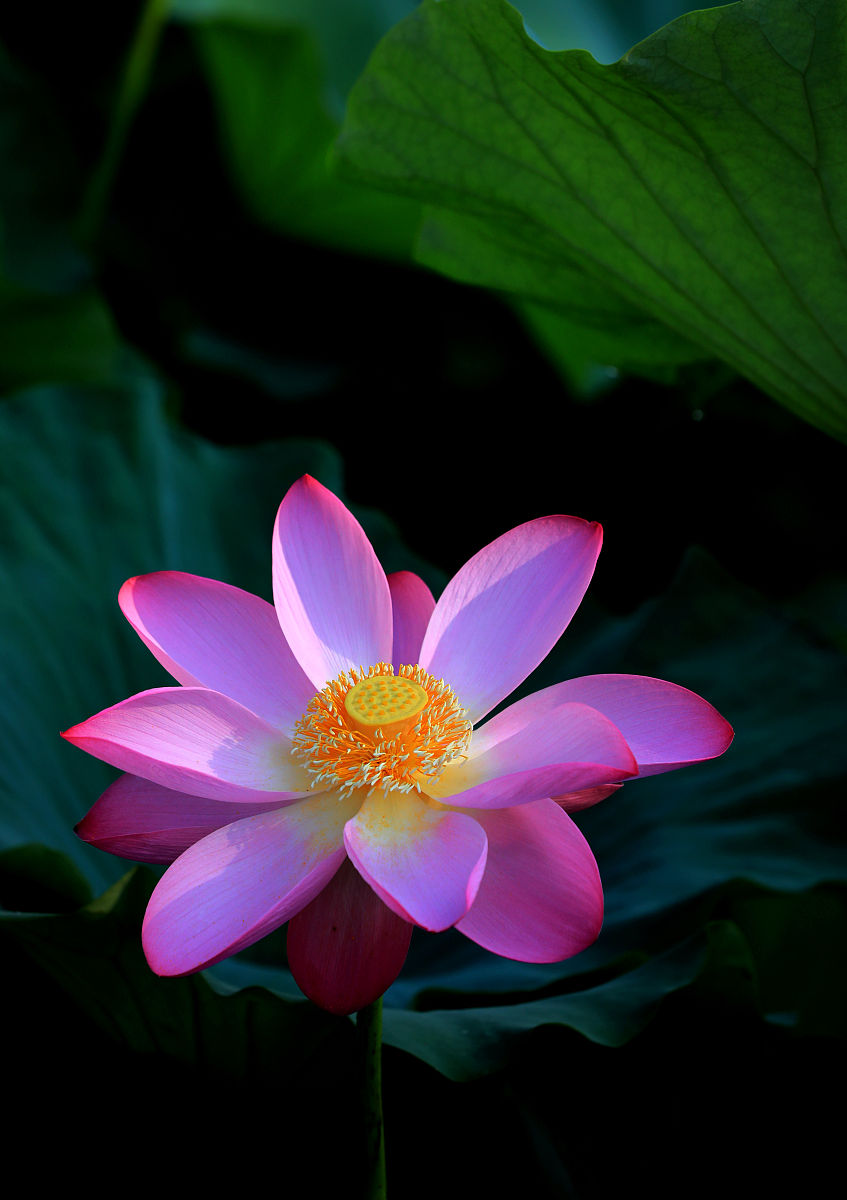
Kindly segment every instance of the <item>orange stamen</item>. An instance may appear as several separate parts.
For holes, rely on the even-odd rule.
[[[437,680],[418,666],[400,666],[396,676],[391,664],[379,663],[369,668],[343,672],[318,692],[295,727],[292,754],[315,775],[314,786],[348,793],[360,787],[424,791],[428,779],[438,778],[447,763],[465,754],[472,729],[467,713],[444,680]]]

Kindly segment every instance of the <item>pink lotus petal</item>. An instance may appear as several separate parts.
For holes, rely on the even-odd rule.
[[[313,478],[306,475],[290,488],[278,510],[273,541],[273,579],[275,604],[282,631],[300,665],[318,690],[344,670],[390,661],[392,646],[392,604],[386,577],[360,524],[336,497]]]
[[[625,740],[615,725],[599,712],[583,704],[562,704],[500,740],[491,735],[479,738],[485,749],[478,754],[475,733],[466,762],[446,768],[440,778],[427,785],[427,793],[442,802],[461,808],[499,808],[522,804],[559,794],[615,783],[636,773],[637,764]],[[487,726],[478,732],[484,735]]]
[[[480,823],[467,815],[440,810],[414,793],[375,791],[368,796],[359,812],[346,826],[344,835],[347,851],[356,868],[388,907],[401,918],[433,931],[447,929],[463,916],[473,902],[485,866],[486,840]]]
[[[236,820],[280,807],[280,802],[235,804],[231,802],[207,799],[169,789],[145,779],[125,774],[108,787],[74,830],[81,839],[99,849],[136,861],[164,864],[172,862],[191,845],[215,830]]]
[[[588,788],[557,795],[551,797],[560,808],[569,813],[583,810],[598,803],[619,790],[622,784],[618,783],[603,786]]]
[[[165,571],[129,579],[122,587],[118,599],[125,616],[160,663],[183,685],[208,687],[237,701],[274,726],[289,732],[306,707],[315,691],[286,644],[273,606],[255,595],[216,581],[175,571]]]
[[[501,536],[473,557],[448,584],[436,606],[422,646],[420,665],[437,678],[444,678],[468,710],[474,724],[515,689],[545,657],[569,623],[589,584],[602,543],[601,526],[572,517],[551,516],[526,523]]]
[[[603,895],[598,869],[588,844],[568,816],[551,800],[543,800],[513,809],[478,814],[489,840],[488,864],[476,898],[468,914],[458,922],[457,929],[482,947],[505,957],[530,962],[555,962],[574,955],[592,943],[599,934],[603,916]]]
[[[242,819],[213,832],[189,848],[163,875],[149,901],[142,929],[142,943],[150,966],[158,975],[183,975],[197,971],[254,943],[300,911],[328,883],[343,860],[343,825],[355,809],[355,801],[340,801],[336,794],[321,794],[283,809]]]
[[[326,1010],[339,1015],[346,1015],[364,1008],[384,993],[397,977],[406,959],[413,928],[412,924],[396,916],[377,896],[349,861],[345,860],[333,878],[317,896],[289,922],[287,937],[288,964],[299,986],[308,998]]]
[[[518,729],[566,701],[590,705],[606,715],[621,730],[638,762],[640,776],[652,775],[719,756],[727,749],[733,738],[732,726],[707,701],[684,687],[659,679],[635,675],[604,674],[580,677],[551,686],[516,702],[486,725],[486,730],[496,722],[497,733]]]
[[[409,571],[400,571],[387,576],[392,600],[394,636],[392,663],[396,671],[401,665],[414,665],[418,663],[421,647],[428,623],[435,607],[435,601],[429,588],[420,577]]]
[[[290,758],[290,742],[284,735],[232,699],[204,688],[160,688],[141,693],[96,714],[61,735],[82,749],[116,767],[178,791],[229,802],[272,801],[284,802],[308,792],[311,777]]]

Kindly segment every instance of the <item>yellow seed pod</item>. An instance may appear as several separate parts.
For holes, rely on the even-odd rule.
[[[379,728],[394,727],[401,723],[408,725],[427,705],[429,698],[424,688],[414,680],[402,676],[384,675],[375,675],[359,680],[347,693],[344,699],[344,709],[352,724],[363,733]]]

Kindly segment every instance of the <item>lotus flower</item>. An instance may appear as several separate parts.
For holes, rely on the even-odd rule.
[[[181,685],[142,691],[64,732],[67,740],[125,772],[100,798],[76,830],[84,840],[115,855],[169,866],[151,895],[141,937],[149,965],[162,976],[184,975],[214,964],[288,922],[288,963],[303,992],[330,1012],[353,1013],[381,995],[403,966],[414,925],[436,932],[452,927],[491,952],[524,962],[553,962],[574,955],[596,940],[602,924],[603,892],[593,853],[568,813],[606,797],[624,781],[711,758],[726,750],[733,731],[711,705],[683,687],[648,677],[606,674],[575,679],[533,693],[480,724],[540,663],[568,625],[591,579],[603,537],[600,525],[564,515],[533,520],[506,533],[476,554],[450,581],[437,603],[422,580],[408,571],[386,576],[359,523],[333,494],[307,475],[292,486],[280,506],[273,535],[273,604],[227,584],[170,570],[130,579],[119,592],[121,610],[156,658]]]

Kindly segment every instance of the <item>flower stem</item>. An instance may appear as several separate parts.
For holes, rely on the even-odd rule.
[[[370,1200],[386,1200],[385,1154],[382,1099],[381,1045],[382,1037],[382,996],[357,1013],[356,1023],[361,1057],[362,1105],[364,1120],[366,1159],[366,1176],[367,1186],[363,1194]]]
[[[146,0],[127,58],[114,107],[103,152],[91,177],[83,199],[77,225],[77,235],[81,244],[87,247],[94,241],[102,224],[130,125],[146,89],[160,35],[168,16],[170,0]]]

